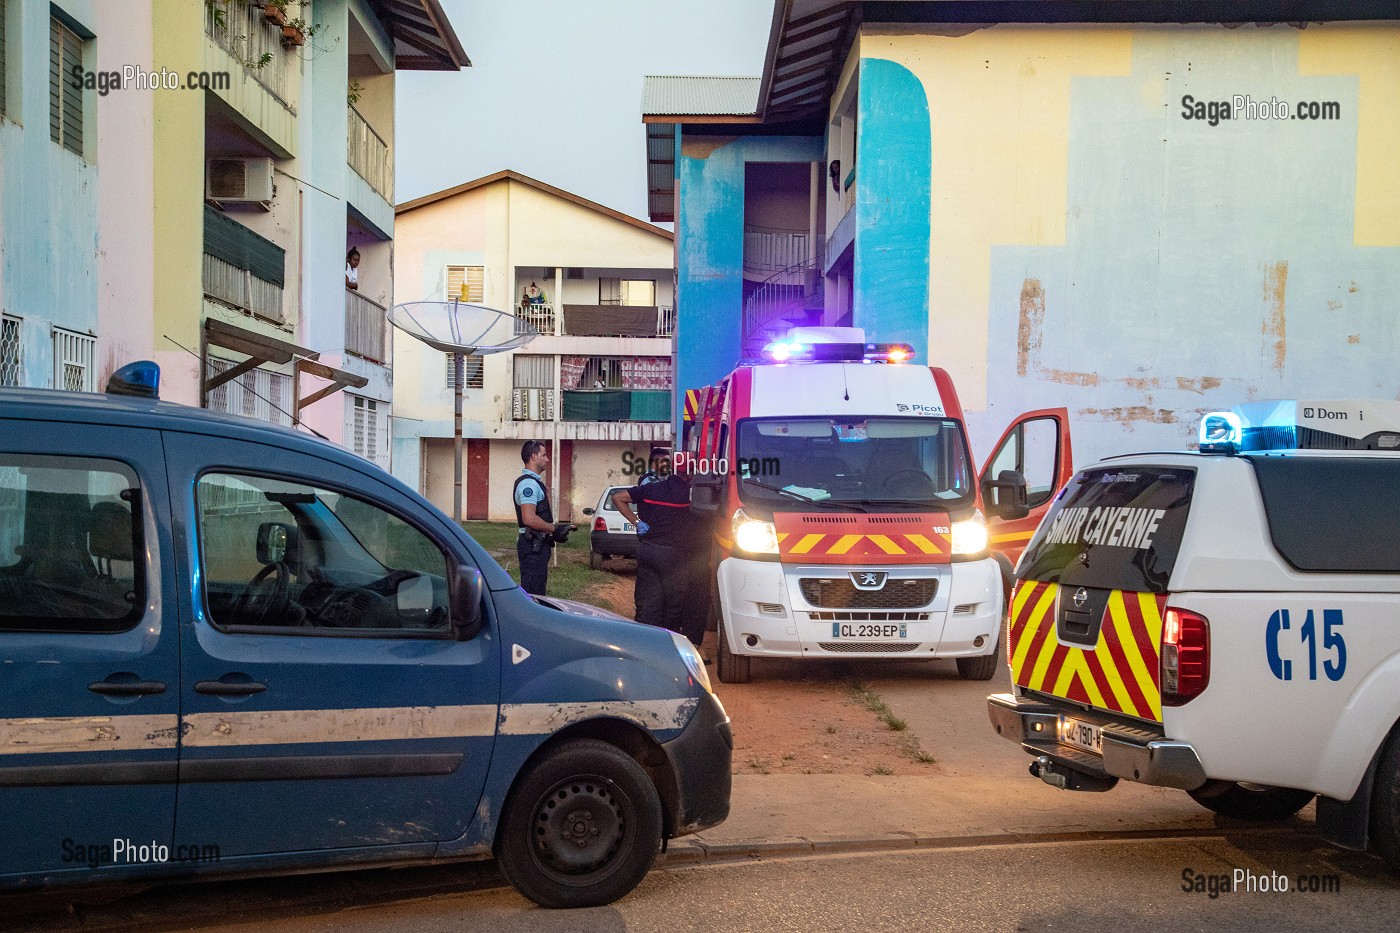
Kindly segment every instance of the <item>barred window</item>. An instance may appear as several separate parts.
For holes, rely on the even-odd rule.
[[[266,422],[287,426],[291,426],[292,380],[290,376],[259,368],[250,371],[217,387],[208,394],[206,405],[211,410],[247,416]],[[207,377],[219,374],[236,366],[234,362],[210,356],[207,360]]]
[[[0,320],[0,386],[18,386],[23,384],[21,329],[21,320],[5,314]]]
[[[475,355],[465,355],[463,360],[464,382],[464,389],[484,389],[484,380],[483,357]],[[455,389],[455,377],[454,354],[447,353],[445,357],[445,386],[450,390]]]
[[[56,17],[50,17],[50,134],[53,141],[78,154],[83,155],[83,89],[75,86],[72,77],[76,69],[82,71],[84,39]]]
[[[357,454],[387,469],[389,465],[389,403],[356,395],[348,394],[351,405],[349,432],[351,449]]]
[[[54,365],[53,388],[77,392],[96,392],[94,365],[96,338],[91,336],[55,328],[53,330],[53,355]]]

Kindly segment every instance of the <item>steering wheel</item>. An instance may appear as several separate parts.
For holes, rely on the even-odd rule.
[[[290,569],[284,561],[265,565],[245,587],[233,604],[231,611],[236,623],[246,625],[264,625],[272,618],[274,624],[280,622],[290,603]]]
[[[888,491],[895,492],[898,485],[898,480],[902,477],[912,477],[916,479],[919,489],[908,491],[901,490],[901,494],[913,496],[924,495],[932,496],[936,491],[933,481],[924,470],[914,468],[907,468],[896,471],[884,479],[883,487]]]

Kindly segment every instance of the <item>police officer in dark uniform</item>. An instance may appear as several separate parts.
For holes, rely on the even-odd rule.
[[[681,462],[667,478],[621,490],[613,494],[613,503],[626,520],[636,524],[638,531],[638,567],[635,591],[636,620],[681,633],[698,646],[703,639],[709,598],[709,548],[708,521],[690,508],[690,473]]]
[[[545,443],[537,440],[529,440],[522,445],[521,455],[524,467],[515,483],[513,497],[518,529],[517,554],[520,563],[521,585],[528,594],[545,595],[551,550],[556,543],[564,543],[575,525],[554,522],[543,475],[549,464],[549,457]]]

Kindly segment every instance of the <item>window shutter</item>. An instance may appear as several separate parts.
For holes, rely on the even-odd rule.
[[[464,360],[464,389],[479,389],[484,388],[483,357],[474,355],[465,355]],[[445,354],[445,387],[449,390],[455,390],[454,354]]]
[[[72,79],[75,68],[81,69],[83,40],[56,17],[50,17],[50,134],[53,141],[80,155],[83,153],[83,91],[81,87],[74,87]]]
[[[484,266],[448,266],[445,299],[449,301],[455,298],[472,303],[484,303]],[[463,290],[464,282],[466,287],[465,294]]]

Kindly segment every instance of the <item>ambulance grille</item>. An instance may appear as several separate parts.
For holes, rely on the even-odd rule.
[[[924,520],[916,516],[901,516],[897,517],[881,516],[871,516],[866,519],[866,524],[889,524],[912,525],[920,525],[924,524]]]
[[[856,525],[856,520],[852,518],[833,516],[804,516],[801,520],[801,524],[829,524]]]
[[[860,608],[895,609],[923,607],[932,601],[937,590],[937,578],[888,579],[884,587],[878,590],[861,590],[856,588],[849,578],[801,578],[798,583],[804,599],[812,606],[826,608]]]
[[[927,621],[931,618],[931,614],[926,612],[890,612],[868,611],[838,612],[827,611],[823,612],[814,611],[806,614],[811,621],[843,622],[854,621],[860,622],[867,621],[874,622]]]
[[[898,653],[913,651],[920,647],[919,643],[881,642],[818,642],[818,646],[824,651],[833,652]]]

